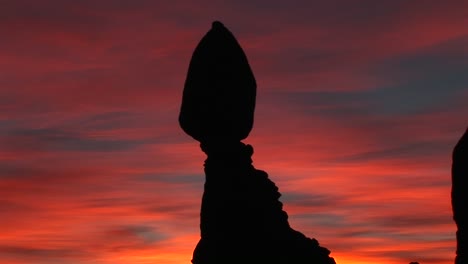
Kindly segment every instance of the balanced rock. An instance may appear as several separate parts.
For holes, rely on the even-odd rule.
[[[231,32],[221,23],[217,21],[212,23],[212,28],[202,39],[194,51],[189,67],[184,89],[179,120],[182,129],[196,140],[203,142],[207,140],[214,141],[238,141],[246,138],[250,132],[253,125],[256,91],[256,82],[244,52]]]
[[[244,53],[233,35],[219,22],[214,22],[212,28],[204,37],[195,50],[190,65],[185,85],[179,122],[183,130],[195,139],[201,142],[201,148],[208,155],[205,164],[205,182],[200,215],[201,238],[194,251],[192,263],[199,264],[335,264],[334,259],[329,256],[330,250],[320,246],[317,240],[309,238],[289,226],[287,213],[283,209],[278,188],[268,177],[266,172],[256,169],[252,164],[253,147],[240,142],[246,138],[252,128],[255,104],[256,87],[255,80]]]

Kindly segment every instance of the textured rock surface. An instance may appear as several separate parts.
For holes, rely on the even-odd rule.
[[[452,200],[453,216],[457,226],[457,256],[455,262],[457,264],[468,264],[468,128],[467,130],[454,148],[453,154],[452,177]]]
[[[219,22],[214,22],[212,28],[202,39],[196,48],[192,56],[184,88],[181,110],[179,118],[180,124],[184,131],[198,141],[215,140],[221,141],[230,140],[238,141],[246,138],[251,130],[253,125],[256,90],[256,82],[244,52],[231,32]]]

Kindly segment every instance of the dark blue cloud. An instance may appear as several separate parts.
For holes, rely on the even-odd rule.
[[[466,53],[466,47],[468,44],[468,37],[461,37],[456,39],[447,41],[438,45],[425,50],[417,51],[416,53],[392,58],[382,62],[380,67],[377,67],[375,73],[385,79],[390,80],[393,84],[375,89],[364,95],[367,100],[375,102],[375,106],[374,110],[383,114],[408,114],[429,111],[444,105],[450,104],[460,96],[465,96],[468,89],[468,53]]]
[[[54,263],[66,263],[71,260],[74,261],[82,259],[91,255],[87,252],[83,252],[82,248],[54,248],[18,246],[13,246],[8,244],[6,245],[0,245],[0,256],[2,256],[2,260],[9,260],[13,262],[18,260],[27,261],[31,263],[45,263],[42,261],[48,261]]]
[[[98,113],[86,116],[81,118],[70,120],[69,125],[73,126],[78,126],[88,130],[108,130],[122,128],[126,128],[140,126],[144,125],[148,120],[145,119],[150,113],[147,115],[141,113],[137,113],[129,111],[113,111],[109,112]]]
[[[173,174],[163,174],[157,173],[151,174],[137,175],[133,176],[135,177],[142,181],[158,182],[162,184],[168,183],[171,184],[189,184],[189,185],[193,184],[198,185],[204,182],[205,176],[203,173],[201,167],[200,169],[200,174],[179,174],[181,173]]]
[[[301,113],[308,115],[320,115],[339,120],[345,118],[375,116],[391,117],[400,115],[405,116],[414,114],[438,111],[452,105],[462,97],[466,97],[468,89],[468,54],[464,50],[468,43],[468,37],[459,37],[423,50],[418,50],[411,54],[404,54],[375,62],[370,66],[367,74],[381,80],[381,84],[373,87],[361,87],[367,89],[352,91],[312,91],[316,88],[310,86],[308,90],[300,91],[288,90],[267,92],[264,96],[280,105],[285,104]]]
[[[436,154],[438,158],[440,153],[450,153],[451,149],[450,142],[446,141],[439,141],[435,142],[431,141],[420,141],[414,140],[410,143],[403,143],[398,139],[386,138],[385,144],[382,144],[379,149],[372,151],[363,151],[360,153],[337,158],[336,162],[339,163],[354,162],[352,163],[361,162],[371,162],[377,160],[399,159],[403,160],[421,156],[430,157],[434,157]]]
[[[340,202],[340,198],[334,196],[322,194],[310,193],[303,193],[296,192],[292,193],[283,193],[281,199],[284,204],[290,205],[307,207],[311,210],[318,207],[326,207],[331,208],[329,207],[337,206]]]
[[[153,226],[145,225],[126,225],[118,226],[111,228],[106,232],[107,238],[111,240],[120,241],[122,244],[119,243],[118,249],[139,247],[153,244],[165,240],[168,236],[161,232],[156,230]]]
[[[378,229],[392,229],[411,230],[415,231],[419,230],[424,226],[428,227],[432,227],[436,228],[442,225],[446,225],[452,222],[452,217],[448,215],[438,214],[434,212],[431,214],[413,214],[409,212],[405,214],[393,214],[389,216],[383,216],[372,217],[371,221],[376,223],[378,225]],[[425,236],[428,234],[420,233],[419,232],[418,236]],[[440,235],[438,234],[438,238],[440,239]]]
[[[292,216],[299,221],[305,221],[311,226],[319,226],[324,228],[339,229],[349,227],[349,223],[344,215],[333,213],[320,213],[314,212],[316,213],[303,213]]]
[[[265,95],[268,100],[275,103],[280,106],[285,104],[285,107],[296,111],[307,116],[325,116],[329,118],[340,119],[360,116],[364,116],[369,113],[369,104],[372,103],[363,98],[366,92],[361,91],[349,92],[337,92],[291,91],[277,91],[273,92],[270,92]]]
[[[105,152],[109,152],[130,150],[146,143],[144,140],[134,140],[114,139],[98,138],[86,136],[79,133],[58,128],[22,128],[8,131],[9,136],[15,138],[14,142],[6,143],[12,147],[19,149],[45,150],[64,151]]]
[[[174,135],[169,135],[162,133],[150,135],[143,138],[133,139],[131,138],[139,135],[133,135],[131,131],[126,134],[114,136],[112,130],[118,130],[122,128],[129,129],[150,129],[151,125],[147,123],[150,113],[136,113],[129,111],[113,111],[80,116],[76,118],[69,117],[58,124],[39,127],[27,122],[36,120],[21,118],[4,120],[0,121],[0,142],[4,148],[9,149],[39,150],[50,151],[63,151],[106,152],[121,151],[132,150],[146,144],[174,141],[175,139]]]

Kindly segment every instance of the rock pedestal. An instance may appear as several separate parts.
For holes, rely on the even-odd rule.
[[[282,204],[279,200],[281,195],[276,186],[268,177],[266,172],[255,169],[252,164],[253,147],[239,142],[235,144],[208,146],[202,144],[202,148],[208,157],[205,162],[205,170],[206,178],[202,202],[201,217],[201,238],[193,254],[192,264],[240,264],[258,264],[262,263],[275,264],[335,264],[334,258],[329,257],[330,251],[320,246],[317,240],[308,238],[301,233],[291,228],[288,222],[288,214],[282,210]]]

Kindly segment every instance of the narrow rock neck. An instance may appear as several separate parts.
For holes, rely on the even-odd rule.
[[[241,170],[242,168],[247,169],[253,169],[252,162],[253,148],[251,145],[247,145],[239,141],[235,142],[236,141],[230,142],[225,141],[223,142],[213,142],[201,143],[201,148],[206,155],[207,155],[207,159],[205,161],[205,171],[207,176],[214,170],[218,170],[222,168],[224,172],[227,170],[232,172],[233,171]]]

